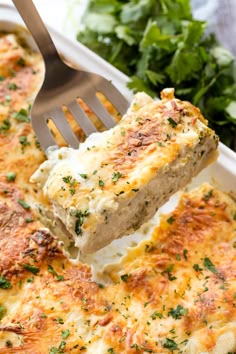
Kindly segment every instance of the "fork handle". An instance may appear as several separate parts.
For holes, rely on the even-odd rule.
[[[58,59],[61,61],[59,55],[53,42],[48,31],[41,18],[32,0],[12,0],[12,1],[20,14],[26,25],[33,37],[46,63],[49,61],[54,61]]]

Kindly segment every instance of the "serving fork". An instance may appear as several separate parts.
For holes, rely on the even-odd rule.
[[[79,141],[68,123],[62,107],[67,107],[78,124],[85,134],[87,136],[96,131],[96,128],[79,104],[77,99],[80,98],[95,114],[102,122],[107,129],[111,128],[116,124],[114,120],[97,97],[96,93],[101,92],[108,99],[121,115],[125,113],[129,105],[128,101],[112,83],[107,79],[97,74],[80,69],[75,69],[64,63],[60,57],[47,29],[42,20],[32,0],[12,0],[27,27],[34,39],[43,57],[45,64],[45,75],[44,80],[32,106],[31,111],[31,123],[42,148],[46,151],[50,146],[57,146],[57,142],[54,138],[48,125],[48,120],[51,119],[64,138],[68,145],[74,148],[78,147]]]

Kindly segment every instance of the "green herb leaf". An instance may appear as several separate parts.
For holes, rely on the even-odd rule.
[[[16,177],[16,173],[14,172],[9,172],[6,174],[6,178],[8,182],[12,182],[15,181]]]
[[[31,208],[30,205],[27,204],[24,200],[20,199],[18,199],[18,202],[24,209],[29,210]]]
[[[121,274],[121,279],[123,282],[127,282],[127,281],[130,276],[130,274],[123,274],[122,276]]]
[[[29,271],[35,275],[37,275],[39,273],[40,269],[32,265],[24,264],[22,264],[23,268]]]
[[[58,281],[62,281],[64,280],[64,276],[60,275],[58,275],[58,274],[51,265],[48,265],[48,272],[50,273],[57,278]]]
[[[176,309],[173,308],[172,307],[168,313],[168,316],[170,316],[174,318],[175,319],[181,319],[181,317],[186,315],[188,313],[188,309],[185,308],[181,305],[177,305]]]
[[[80,210],[78,210],[76,211],[74,216],[75,216],[77,220],[75,222],[75,229],[74,227],[75,232],[78,236],[82,234],[82,226],[84,222],[85,217],[89,216],[89,212],[90,211],[86,210],[83,212]]]
[[[112,177],[112,182],[115,183],[119,180],[118,179],[122,177],[122,174],[119,172],[113,172]]]
[[[175,220],[173,216],[169,217],[166,221],[170,224],[174,224],[173,223]]]
[[[80,174],[81,177],[85,179],[89,178],[88,177],[88,175],[86,174]]]
[[[12,288],[12,286],[10,282],[6,279],[4,275],[0,276],[0,288],[3,289],[8,289]]]
[[[154,97],[165,87],[176,87],[176,94],[178,98],[192,102],[199,107],[211,126],[220,137],[222,141],[236,150],[236,118],[235,107],[236,97],[235,58],[225,49],[220,46],[214,36],[206,33],[207,23],[193,18],[191,11],[191,0],[185,0],[178,1],[172,0],[158,1],[146,0],[136,1],[130,0],[126,1],[120,0],[109,1],[101,0],[90,0],[77,37],[79,41],[83,43],[130,77],[128,85],[134,92],[144,91]]]
[[[166,337],[166,341],[163,344],[163,348],[165,348],[169,349],[173,351],[173,350],[177,350],[178,349],[178,345],[177,344],[173,339],[167,338]]]
[[[66,330],[63,330],[62,333],[62,339],[66,339],[68,336],[69,338],[70,332],[67,328]]]
[[[14,91],[18,89],[18,86],[14,83],[9,83],[8,86],[9,91],[10,90],[14,90]]]
[[[203,263],[205,268],[212,272],[212,273],[217,274],[217,271],[214,265],[208,257],[207,257],[205,258],[204,259],[204,263]]]
[[[104,187],[104,181],[100,179],[99,180],[99,185],[100,187]]]
[[[12,114],[13,118],[20,122],[24,122],[29,123],[30,121],[30,120],[27,110],[23,109],[22,109],[18,112]]]
[[[177,125],[177,124],[170,116],[167,120],[168,120],[170,124],[174,129]]]

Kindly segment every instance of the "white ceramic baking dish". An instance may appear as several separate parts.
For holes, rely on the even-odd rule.
[[[90,50],[76,41],[69,40],[56,31],[49,27],[49,30],[58,49],[63,56],[69,61],[90,71],[99,73],[108,79],[113,81],[114,83],[125,96],[131,100],[132,96],[132,92],[125,86],[128,81],[128,77],[109,64]],[[101,269],[103,265],[119,261],[122,255],[126,252],[127,248],[135,246],[141,239],[149,237],[153,228],[158,222],[158,217],[159,213],[168,212],[174,208],[178,200],[178,194],[176,194],[162,207],[151,221],[134,234],[115,241],[110,245],[90,256],[80,259],[91,264],[96,269]],[[218,160],[207,168],[195,178],[188,187],[188,189],[199,186],[202,182],[208,182],[225,191],[231,191],[236,192],[236,154],[224,145],[220,143],[219,152],[219,156]],[[0,5],[0,31],[10,32],[20,28],[18,26],[23,24],[15,8],[8,5]],[[26,31],[22,33],[31,47],[36,48],[34,43]]]

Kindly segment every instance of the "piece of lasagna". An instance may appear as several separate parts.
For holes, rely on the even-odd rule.
[[[210,162],[214,160],[219,139],[209,127],[198,109],[188,102],[181,101],[175,98],[173,89],[165,89],[161,95],[161,101],[155,101],[145,94],[141,93],[136,95],[127,113],[114,128],[104,132],[92,134],[77,150],[70,148],[64,148],[50,152],[48,161],[44,162],[32,177],[30,182],[35,182],[42,187],[45,195],[52,203],[55,216],[65,225],[71,239],[82,253],[91,253],[105,246],[115,239],[133,232],[154,215],[157,209],[167,201],[170,196],[183,187]]]

